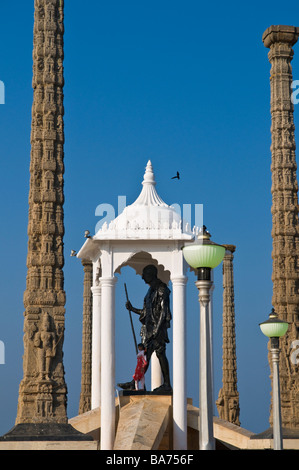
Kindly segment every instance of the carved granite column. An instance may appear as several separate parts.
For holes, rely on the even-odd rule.
[[[92,294],[91,290],[93,279],[93,265],[91,261],[87,260],[82,260],[82,264],[84,269],[84,280],[83,303],[83,321],[82,344],[82,359],[81,382],[81,390],[79,408],[79,414],[87,412],[91,409],[91,368],[92,328]]]
[[[236,425],[240,425],[239,416],[240,412],[239,403],[239,394],[237,388],[237,365],[235,327],[235,313],[234,290],[234,283],[233,260],[236,247],[232,245],[224,245],[226,249],[225,255],[223,261],[223,345],[223,377],[222,379],[223,385],[219,392],[219,395],[216,403],[220,418],[230,422]]]
[[[64,376],[63,349],[65,323],[64,258],[63,238],[64,234],[64,188],[64,121],[63,93],[64,77],[63,70],[64,0],[35,0],[33,67],[33,86],[34,92],[32,114],[28,236],[27,275],[26,289],[24,295],[24,339],[23,378],[20,384],[16,424],[11,431],[0,438],[1,441],[60,441],[71,440],[75,441],[92,440],[92,438],[81,433],[68,424],[67,409],[67,389]]]
[[[16,423],[66,423],[66,395],[67,391],[64,376],[62,353],[64,334],[65,297],[63,268],[64,264],[63,245],[64,226],[63,215],[63,175],[64,171],[63,156],[64,133],[63,124],[63,35],[64,31],[63,16],[63,1],[55,0],[35,0],[35,7],[33,65],[33,86],[34,92],[32,116],[29,207],[27,273],[27,282],[24,297],[25,314],[24,329],[24,346],[23,379],[20,385],[18,408]]]
[[[20,385],[16,426],[0,440],[41,440],[62,439],[81,440],[82,436],[68,424],[66,409],[66,400],[67,390],[64,377],[63,356],[65,301],[63,266],[64,262],[63,241],[64,231],[63,208],[64,198],[63,185],[64,165],[63,86],[64,82],[63,69],[64,0],[35,0],[33,67],[33,86],[34,92],[32,114],[30,177],[28,236],[27,274],[26,290],[24,294],[24,338],[23,379]]]
[[[271,147],[272,159],[272,228],[273,248],[272,254],[273,264],[273,293],[272,304],[281,319],[289,323],[289,330],[280,343],[281,351],[280,371],[281,387],[282,427],[299,428],[299,375],[298,365],[292,362],[291,350],[293,342],[299,339],[299,237],[298,214],[298,188],[296,172],[295,141],[295,132],[293,115],[294,109],[291,97],[292,91],[291,85],[293,80],[291,62],[293,58],[292,46],[296,43],[299,35],[299,28],[291,26],[272,26],[263,33],[264,46],[270,49],[268,56],[271,64],[271,74],[270,79],[271,89],[272,143]]]

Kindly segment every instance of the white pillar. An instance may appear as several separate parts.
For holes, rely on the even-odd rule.
[[[211,278],[211,279],[213,283],[210,289],[209,315],[209,323],[210,343],[210,347],[211,369],[211,394],[213,398],[211,401],[211,410],[212,416],[214,416],[216,409],[216,404],[214,398],[214,364],[213,343],[213,294],[215,287],[215,285],[213,281],[213,271],[212,269]]]
[[[91,407],[92,409],[100,407],[101,387],[101,286],[93,286],[91,289],[93,297],[92,322],[92,354],[91,377]]]
[[[278,342],[279,342],[278,338],[271,338],[271,345],[270,349],[272,358],[273,372],[273,393],[272,391],[273,399],[273,442],[274,450],[283,450],[282,424],[281,419],[280,396],[279,366],[279,358],[280,352]]]
[[[183,275],[172,277],[173,293],[173,446],[174,450],[187,450],[187,398],[186,375],[186,287],[187,277]]]
[[[212,406],[211,404],[213,399],[212,392],[211,344],[209,319],[210,313],[209,302],[210,304],[210,290],[213,284],[212,281],[203,280],[199,280],[195,283],[199,291],[200,311],[200,398],[199,402],[200,416],[200,427],[199,446],[200,450],[215,450],[215,440],[213,434],[213,419]]]
[[[101,327],[101,415],[101,450],[113,450],[115,435],[115,288],[116,278],[112,277],[106,278],[100,278],[102,293],[102,304]]]
[[[153,390],[156,388],[160,387],[163,383],[163,377],[161,368],[160,363],[155,352],[154,352],[151,357],[151,390]]]

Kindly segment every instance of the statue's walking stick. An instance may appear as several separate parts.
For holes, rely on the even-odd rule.
[[[130,321],[133,335],[134,339],[135,347],[136,351],[136,355],[138,354],[138,350],[136,338],[134,329],[133,324],[132,317],[130,309],[129,311]],[[129,300],[127,291],[126,282],[124,285],[126,294],[127,302],[129,302]]]

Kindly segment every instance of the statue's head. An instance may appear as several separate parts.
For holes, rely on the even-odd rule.
[[[156,266],[152,265],[148,265],[143,269],[142,278],[147,284],[149,284],[155,279],[157,279],[157,274],[158,272]]]
[[[45,331],[49,331],[50,327],[50,315],[46,312],[45,312],[42,317],[42,326],[44,330]]]

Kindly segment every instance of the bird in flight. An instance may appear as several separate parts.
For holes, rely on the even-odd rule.
[[[178,171],[176,175],[177,176],[175,176],[170,179],[178,179],[179,180],[180,179],[180,175]]]

